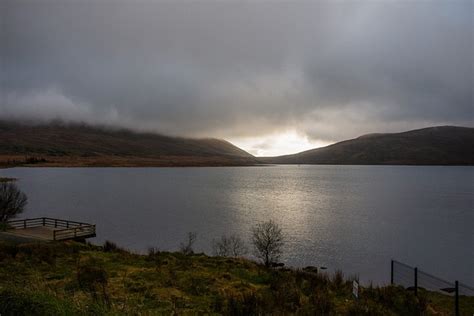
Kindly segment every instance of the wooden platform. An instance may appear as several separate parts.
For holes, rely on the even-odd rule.
[[[31,239],[56,241],[65,240],[83,240],[87,238],[91,238],[96,236],[96,229],[95,225],[73,221],[64,220],[45,217],[36,218],[17,220],[12,220],[7,222],[12,229],[8,229],[6,232],[7,234]]]

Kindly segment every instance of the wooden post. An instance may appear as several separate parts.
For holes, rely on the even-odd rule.
[[[455,284],[455,316],[459,316],[460,315],[459,310],[459,283],[456,279]]]
[[[28,228],[27,227],[26,220],[27,219],[23,220],[24,225],[24,229]]]
[[[394,283],[394,261],[392,258],[391,263],[391,285],[395,284]]]
[[[414,288],[415,296],[417,296],[418,292],[418,270],[416,266],[414,269]]]
[[[45,219],[43,216],[42,221],[43,226],[45,226]]]

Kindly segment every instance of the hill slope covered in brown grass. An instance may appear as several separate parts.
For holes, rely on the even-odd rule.
[[[114,129],[77,124],[68,124],[56,123],[37,125],[0,121],[0,161],[4,164],[33,164],[41,166],[194,166],[249,165],[258,163],[253,156],[228,142],[224,140],[208,138],[204,139],[197,139],[173,137],[150,133],[140,133],[122,129]]]
[[[439,126],[409,131],[400,133],[374,134],[365,135],[357,138],[340,142],[326,147],[309,150],[297,154],[274,157],[268,157],[258,158],[263,162],[277,164],[332,164],[365,165],[389,164],[398,165],[474,165],[474,128],[447,126]]]

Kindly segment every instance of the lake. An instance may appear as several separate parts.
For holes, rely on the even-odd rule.
[[[96,223],[98,236],[91,242],[100,243],[108,239],[126,248],[141,252],[152,246],[165,250],[177,250],[186,233],[192,231],[199,235],[194,250],[211,253],[211,240],[224,234],[236,233],[246,240],[250,239],[251,227],[259,222],[272,219],[282,226],[286,236],[286,244],[282,261],[291,266],[302,267],[309,265],[326,266],[329,270],[342,269],[346,275],[358,274],[362,282],[387,283],[390,279],[390,260],[393,258],[449,280],[457,279],[468,284],[474,284],[474,167],[380,166],[276,166],[270,167],[162,168],[18,168],[1,170],[0,175],[19,178],[18,186],[29,196],[29,205],[22,217],[34,217],[47,216]]]

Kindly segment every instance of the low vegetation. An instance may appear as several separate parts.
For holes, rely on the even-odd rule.
[[[0,241],[0,315],[7,315],[215,315],[434,315],[450,315],[452,311],[452,301],[439,294],[421,291],[419,296],[415,297],[412,292],[399,287],[361,287],[358,301],[352,295],[352,280],[339,272],[333,275],[314,271],[282,268],[274,269],[243,258],[211,257],[204,254],[174,252],[161,252],[155,248],[150,249],[148,255],[140,255],[129,252],[108,241],[103,247],[72,242],[60,243],[15,244]],[[469,316],[474,309],[474,299],[463,299],[461,312]]]

